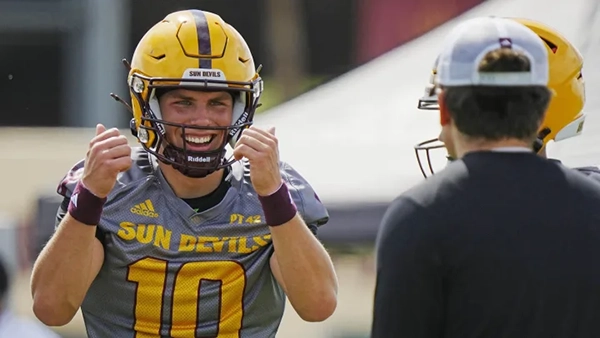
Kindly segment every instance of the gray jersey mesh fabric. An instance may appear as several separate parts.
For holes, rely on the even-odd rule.
[[[249,168],[247,162],[237,162],[232,167],[230,178],[231,187],[221,203],[205,212],[197,213],[174,194],[158,169],[154,160],[140,148],[135,148],[133,155],[134,164],[131,169],[121,175],[105,206],[99,226],[105,250],[105,260],[100,272],[90,288],[81,307],[89,338],[111,337],[124,338],[174,337],[262,338],[275,336],[284,309],[285,295],[271,273],[269,260],[274,250],[268,226],[264,222],[262,209],[250,181]],[[281,172],[301,215],[307,224],[322,225],[328,221],[328,213],[309,184],[289,164],[281,163]],[[82,172],[83,162],[78,162],[58,186],[58,193],[69,198]]]

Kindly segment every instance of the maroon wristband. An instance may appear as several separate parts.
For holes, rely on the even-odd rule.
[[[286,223],[292,219],[297,214],[297,209],[292,199],[286,184],[284,182],[279,189],[274,193],[268,196],[258,196],[260,202],[262,206],[267,225],[272,226],[278,226]]]
[[[81,181],[79,181],[76,186],[71,197],[68,209],[69,214],[76,220],[86,225],[95,226],[99,224],[104,204],[108,198],[100,198],[96,196],[85,187]]]

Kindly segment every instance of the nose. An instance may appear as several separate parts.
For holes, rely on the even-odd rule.
[[[193,125],[206,126],[210,125],[211,120],[209,112],[206,106],[204,105],[198,104],[200,105],[196,105],[194,110],[192,114],[190,114],[188,123]]]

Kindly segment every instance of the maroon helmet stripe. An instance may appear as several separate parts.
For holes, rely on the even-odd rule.
[[[198,53],[201,55],[212,55],[209,28],[207,19],[203,11],[197,10],[190,10],[194,18],[197,32],[198,46]],[[210,69],[212,68],[212,60],[209,58],[199,58],[199,68]]]

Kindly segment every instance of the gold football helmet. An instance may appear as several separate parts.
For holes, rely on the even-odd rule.
[[[210,12],[198,10],[185,10],[172,13],[151,28],[143,37],[135,49],[129,71],[128,80],[133,118],[130,123],[130,127],[144,149],[165,163],[169,164],[187,176],[194,177],[203,177],[217,170],[231,165],[235,160],[225,158],[227,144],[234,145],[243,129],[251,125],[263,88],[263,83],[256,69],[251,51],[242,36],[219,16]],[[229,91],[234,98],[232,125],[204,127],[186,124],[177,124],[166,121],[162,118],[156,90],[179,88],[213,91]],[[226,136],[218,149],[207,151],[194,151],[187,149],[183,141],[183,148],[177,147],[167,141],[165,133],[165,125],[181,128],[184,140],[186,131],[195,129],[222,131]]]
[[[585,85],[582,74],[583,58],[577,48],[570,43],[567,39],[554,29],[542,23],[522,18],[510,18],[525,25],[537,34],[545,43],[548,49],[549,65],[549,86],[554,92],[545,117],[539,132],[538,138],[533,146],[537,153],[546,146],[547,142],[551,140],[558,141],[582,134],[585,119],[585,115],[582,111],[585,103]],[[416,156],[422,174],[426,177],[434,173],[430,152],[434,149],[443,148],[444,144],[436,138],[421,142],[414,146]],[[434,65],[425,96],[419,99],[418,109],[439,109],[435,92],[436,74],[436,65]],[[427,161],[428,174],[425,169],[423,161]],[[420,153],[425,151],[425,159],[421,159]]]

